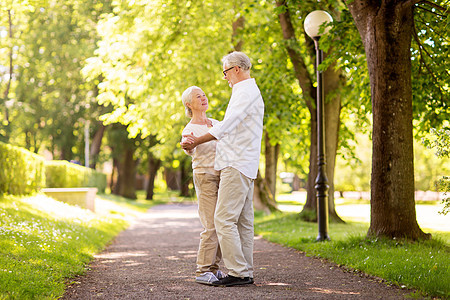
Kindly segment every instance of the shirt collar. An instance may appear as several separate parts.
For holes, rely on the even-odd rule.
[[[255,82],[255,79],[253,78],[248,78],[250,79],[246,79],[239,82],[233,85],[232,91],[234,91],[241,88],[241,87],[245,87],[246,85],[251,84]]]

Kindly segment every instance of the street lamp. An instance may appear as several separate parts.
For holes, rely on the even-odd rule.
[[[317,111],[317,128],[318,173],[315,183],[315,187],[317,191],[317,205],[318,227],[318,236],[316,241],[321,241],[330,240],[328,233],[328,181],[325,170],[326,160],[325,150],[326,148],[325,142],[324,123],[323,77],[318,67],[322,63],[323,57],[323,51],[319,49],[319,40],[321,36],[329,31],[330,26],[328,26],[320,33],[320,26],[324,23],[331,23],[333,20],[331,16],[326,12],[321,10],[317,10],[308,14],[304,22],[304,27],[305,31],[314,41],[316,53],[316,66],[317,88],[317,97],[316,101]]]

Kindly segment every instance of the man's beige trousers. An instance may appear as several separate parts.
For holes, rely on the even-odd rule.
[[[252,201],[254,184],[253,180],[247,177],[234,168],[228,167],[221,170],[219,191],[215,215],[215,225],[225,265],[229,272],[228,274],[237,277],[253,277],[253,253],[254,231],[253,224],[254,218],[253,205]]]
[[[217,201],[220,177],[219,176],[206,173],[202,173],[200,174],[194,174],[194,183],[198,201],[198,210],[200,221],[204,229],[200,235],[200,242],[197,257],[197,265],[196,276],[209,271],[215,274],[219,267],[219,263],[222,257],[214,222],[214,215]]]

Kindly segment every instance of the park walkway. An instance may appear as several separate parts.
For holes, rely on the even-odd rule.
[[[120,234],[111,245],[98,255],[90,265],[90,269],[85,275],[74,279],[74,283],[68,287],[64,299],[404,299],[411,291],[404,290],[386,285],[375,280],[344,271],[332,264],[318,259],[307,257],[298,251],[270,243],[260,238],[255,239],[254,259],[255,269],[255,285],[224,288],[201,285],[194,282],[195,260],[201,227],[197,215],[197,206],[193,204],[169,204],[152,207],[143,217],[138,219],[125,231]]]

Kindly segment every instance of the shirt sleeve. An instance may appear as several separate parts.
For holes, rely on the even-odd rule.
[[[234,130],[246,117],[251,111],[254,107],[253,106],[254,102],[252,98],[246,93],[239,93],[236,97],[232,97],[226,111],[225,118],[215,126],[209,130],[209,133],[219,140],[226,134]]]

